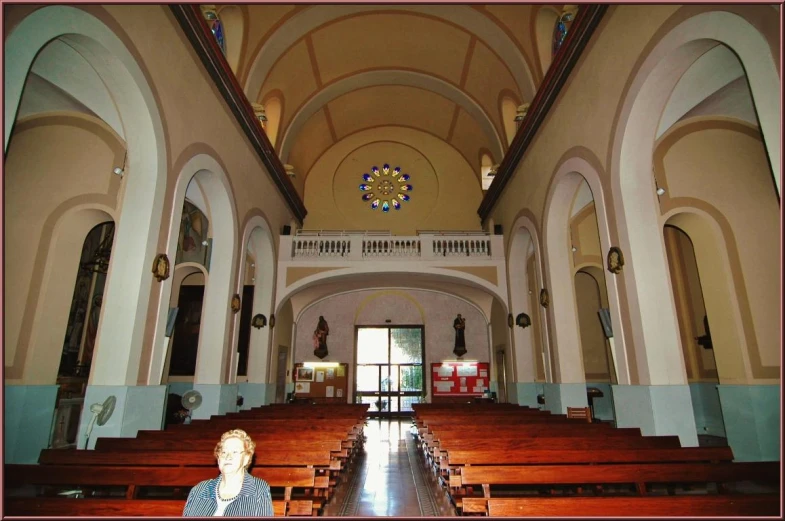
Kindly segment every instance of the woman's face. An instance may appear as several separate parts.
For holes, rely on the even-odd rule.
[[[224,475],[231,475],[243,472],[252,456],[246,453],[244,444],[241,439],[235,437],[231,437],[224,440],[221,451],[218,457],[218,464],[220,472]]]

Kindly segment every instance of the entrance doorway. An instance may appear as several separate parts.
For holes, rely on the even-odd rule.
[[[423,394],[423,371],[424,331],[422,326],[402,326],[390,327],[381,326],[377,327],[356,327],[356,368],[355,391],[356,402],[369,404],[369,416],[376,417],[411,416],[412,412],[412,404],[421,402]]]

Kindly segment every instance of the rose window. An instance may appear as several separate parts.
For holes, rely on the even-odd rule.
[[[380,205],[384,213],[389,212],[390,206],[399,211],[402,203],[410,200],[409,192],[413,190],[413,186],[407,183],[412,177],[408,174],[401,174],[401,167],[396,167],[391,170],[389,164],[384,164],[381,170],[376,166],[372,167],[371,174],[367,173],[362,175],[364,183],[359,185],[359,189],[364,192],[361,199],[365,202],[371,201],[370,208],[375,211]]]

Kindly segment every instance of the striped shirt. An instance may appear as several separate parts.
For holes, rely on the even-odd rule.
[[[243,482],[241,489],[236,499],[229,503],[223,515],[229,517],[235,516],[250,517],[273,516],[273,507],[269,485],[265,481],[246,473]],[[221,479],[221,475],[216,478],[199,482],[190,492],[182,516],[200,516],[204,517],[213,516],[218,508],[217,493],[217,487]]]

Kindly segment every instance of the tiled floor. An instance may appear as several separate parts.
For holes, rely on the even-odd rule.
[[[410,419],[390,420],[369,419],[365,428],[365,450],[353,464],[351,472],[347,474],[343,483],[336,488],[335,495],[323,511],[326,516],[387,517],[412,517],[455,516],[454,510],[449,504],[434,475],[425,468],[421,456],[414,447]]]

